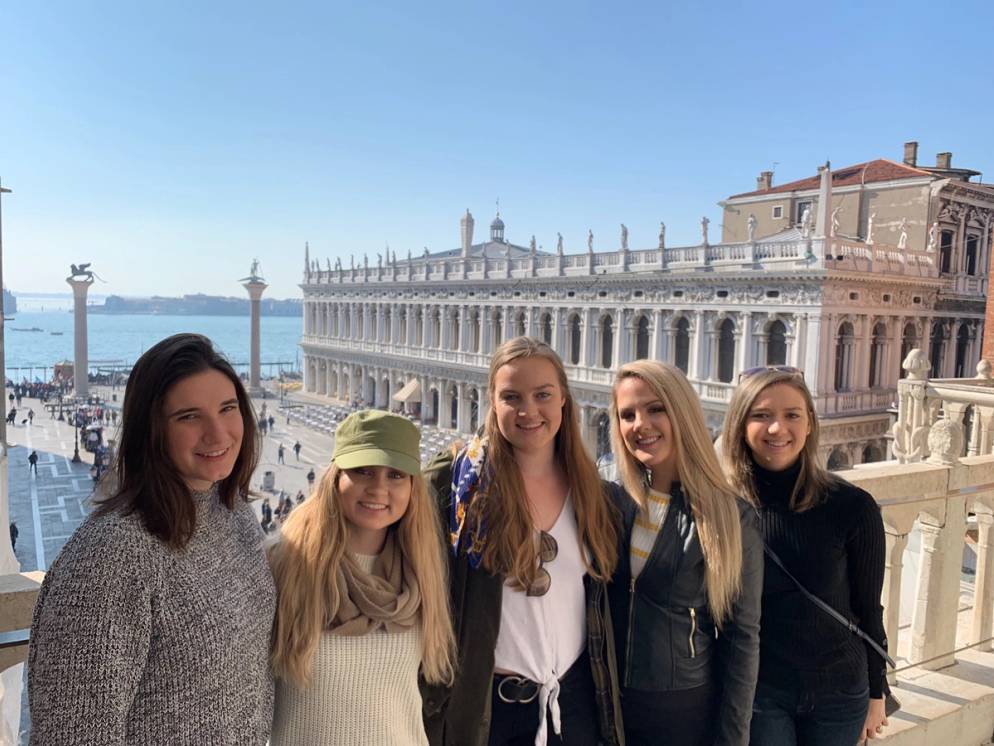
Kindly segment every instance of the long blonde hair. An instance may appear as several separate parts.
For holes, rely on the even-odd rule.
[[[338,586],[336,571],[347,548],[348,528],[340,503],[338,490],[339,468],[333,463],[323,476],[312,496],[292,512],[283,527],[281,540],[269,549],[269,558],[278,593],[271,662],[275,675],[304,687],[310,682],[312,660],[321,634],[336,616],[344,589]],[[437,517],[421,475],[412,476],[411,501],[404,515],[394,528],[406,568],[418,582],[421,595],[422,674],[429,683],[450,684],[453,678],[454,638],[448,604],[446,572],[442,539]]]
[[[564,401],[561,426],[555,438],[555,459],[566,478],[577,521],[579,538],[583,546],[588,548],[594,562],[586,560],[588,573],[598,580],[606,581],[610,579],[617,562],[617,514],[603,491],[599,474],[581,439],[577,405],[570,391],[562,361],[551,347],[536,339],[522,336],[508,340],[498,347],[491,360],[488,384],[490,399],[494,402],[496,373],[503,366],[515,360],[532,357],[548,360],[554,366]],[[491,406],[485,425],[485,433],[489,441],[486,469],[480,491],[470,508],[468,524],[472,530],[474,550],[480,553],[483,566],[490,572],[504,574],[516,589],[529,588],[538,573],[538,545],[533,539],[534,529],[524,483],[514,459],[513,448],[500,432],[495,407]]]
[[[682,372],[674,366],[656,361],[640,360],[624,364],[615,375],[610,409],[612,449],[625,487],[642,506],[646,505],[649,487],[646,469],[629,451],[621,435],[616,391],[622,381],[632,377],[643,381],[661,401],[670,422],[676,458],[676,474],[682,486],[682,492],[694,517],[705,561],[708,601],[712,616],[718,626],[730,616],[741,587],[742,555],[741,523],[735,495],[725,478],[709,437],[698,397]]]
[[[800,471],[789,500],[789,506],[792,511],[803,512],[815,506],[823,500],[827,490],[839,479],[822,467],[818,458],[819,424],[812,397],[800,373],[772,369],[757,373],[740,382],[733,394],[726,416],[722,432],[722,457],[726,473],[733,486],[755,505],[760,504],[753,477],[753,460],[745,435],[751,409],[761,393],[772,385],[785,384],[799,392],[805,402],[810,430],[800,456]]]

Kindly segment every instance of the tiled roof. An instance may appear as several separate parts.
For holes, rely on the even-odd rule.
[[[877,159],[873,161],[832,170],[832,188],[912,178],[931,177],[929,172],[885,159]],[[730,199],[741,197],[783,193],[797,191],[818,190],[821,177],[817,175],[773,187],[767,190],[759,190],[733,195]]]

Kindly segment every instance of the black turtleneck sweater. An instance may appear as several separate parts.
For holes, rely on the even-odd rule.
[[[886,642],[880,601],[885,563],[885,536],[880,509],[870,494],[838,478],[821,503],[802,513],[789,510],[789,499],[799,472],[799,463],[783,472],[771,472],[753,463],[753,474],[760,502],[761,529],[766,542],[793,575],[812,593],[836,609],[844,617],[855,620],[864,632],[886,649]],[[871,698],[882,697],[886,662],[858,637],[804,596],[794,584],[767,556],[763,589],[759,681],[781,688],[824,691],[854,688],[868,680]]]

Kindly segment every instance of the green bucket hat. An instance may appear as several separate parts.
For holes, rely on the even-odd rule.
[[[363,410],[350,415],[337,426],[335,434],[335,443],[332,461],[340,468],[347,469],[365,466],[388,466],[412,475],[420,474],[420,432],[412,422],[402,416],[378,410]]]

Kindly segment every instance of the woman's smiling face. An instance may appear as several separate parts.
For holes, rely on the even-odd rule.
[[[757,464],[771,471],[783,471],[795,463],[803,450],[811,428],[810,418],[804,397],[798,389],[786,383],[778,383],[767,387],[756,397],[749,412],[745,430],[745,439]]]
[[[493,397],[499,431],[514,449],[534,453],[552,447],[562,422],[565,397],[559,382],[557,371],[552,362],[540,356],[518,358],[500,367],[494,374]]]

